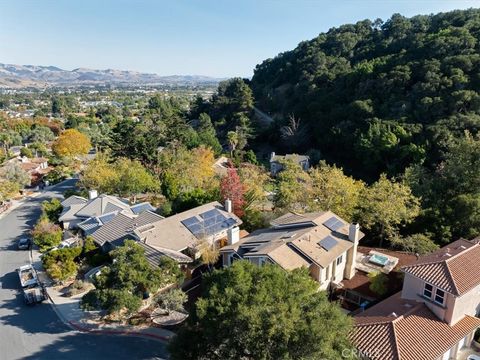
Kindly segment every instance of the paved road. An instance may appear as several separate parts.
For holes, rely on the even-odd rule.
[[[94,359],[161,359],[166,358],[165,346],[160,342],[141,338],[120,336],[93,335],[75,332],[62,323],[48,303],[30,307],[25,306],[21,295],[19,283],[15,269],[29,262],[28,251],[16,251],[16,242],[23,234],[30,230],[40,213],[39,204],[44,200],[60,194],[73,185],[74,179],[63,183],[39,197],[28,201],[22,206],[0,219],[0,360],[33,359],[69,359],[89,360]]]

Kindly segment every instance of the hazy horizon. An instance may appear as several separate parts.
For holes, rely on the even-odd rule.
[[[0,1],[0,61],[4,64],[54,66],[70,71],[77,68],[125,70],[157,74],[162,76],[181,75],[201,75],[222,78],[236,76],[251,77],[255,66],[264,60],[295,47],[303,40],[308,40],[333,27],[366,19],[387,19],[394,13],[400,13],[407,17],[478,6],[479,2],[470,0],[426,0],[384,1],[378,0],[360,1],[306,1],[245,0],[239,3],[232,1],[195,1],[175,2],[144,0],[139,1],[115,0],[73,2],[68,0],[24,1],[7,1]]]

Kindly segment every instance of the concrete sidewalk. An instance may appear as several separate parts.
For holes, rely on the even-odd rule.
[[[84,293],[69,297],[65,297],[52,286],[46,288],[49,297],[56,312],[62,321],[74,329],[79,331],[92,333],[111,334],[134,336],[141,336],[150,338],[165,342],[168,342],[175,333],[161,328],[144,326],[142,327],[117,324],[112,323],[110,324],[99,322],[100,318],[99,312],[91,312],[83,311],[79,306],[82,297]]]
[[[154,327],[144,326],[142,327],[138,326],[124,325],[112,323],[109,324],[100,322],[100,313],[92,311],[83,311],[80,307],[80,302],[82,297],[85,293],[80,294],[70,297],[63,296],[53,284],[51,280],[45,272],[43,268],[40,256],[41,254],[37,249],[31,249],[31,262],[37,272],[38,278],[45,286],[46,291],[51,304],[54,310],[61,320],[68,326],[74,330],[91,333],[107,334],[111,335],[115,334],[122,335],[146,337],[164,342],[168,342],[175,334],[165,329]]]

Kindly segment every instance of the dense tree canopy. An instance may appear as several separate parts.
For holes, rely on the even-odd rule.
[[[436,14],[416,16],[409,19],[396,14],[385,22],[366,20],[333,28],[311,40],[302,42],[294,49],[267,60],[256,67],[252,81],[252,86],[258,106],[263,110],[273,113],[277,121],[269,132],[274,143],[282,147],[282,128],[290,125],[289,117],[293,115],[307,131],[303,131],[302,141],[291,143],[297,150],[319,149],[325,158],[342,166],[365,180],[376,180],[382,171],[392,176],[402,173],[406,166],[423,162],[428,166],[436,164],[446,146],[466,129],[476,134],[480,126],[480,83],[478,75],[480,68],[480,9]]]
[[[82,302],[82,306],[89,309],[96,308],[104,309],[111,313],[116,313],[125,310],[129,313],[136,311],[140,307],[142,299],[150,292],[155,292],[167,284],[176,282],[176,276],[159,268],[152,267],[145,257],[143,248],[131,240],[127,240],[124,245],[112,251],[111,256],[113,260],[112,264],[103,268],[101,274],[95,277],[95,285],[96,289],[91,291],[84,296]]]
[[[351,328],[351,321],[336,304],[328,302],[325,292],[318,292],[318,286],[305,269],[288,272],[275,265],[269,265],[258,267],[247,261],[238,261],[229,268],[214,272],[205,278],[203,294],[192,309],[186,325],[182,327],[170,345],[172,359],[265,359],[329,359],[334,360],[342,358],[342,351],[350,346],[347,336]]]

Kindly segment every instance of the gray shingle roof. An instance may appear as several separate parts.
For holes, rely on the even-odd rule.
[[[134,214],[139,214],[143,212],[148,210],[153,212],[156,210],[151,204],[147,202],[143,202],[143,203],[136,204],[131,206],[130,208]]]
[[[88,200],[82,197],[74,195],[71,196],[61,202],[61,205],[65,208],[75,204],[83,204],[87,203]]]
[[[102,225],[98,219],[97,217],[91,217],[80,223],[78,226],[85,234],[85,235],[89,235],[93,233],[95,231]]]
[[[116,246],[121,245],[126,238],[134,239],[133,231],[138,227],[147,225],[163,219],[161,216],[149,211],[146,211],[137,216],[136,215],[123,212],[119,213],[110,221],[96,230],[96,231],[91,234],[96,243],[101,246],[108,242],[109,242]]]
[[[180,252],[175,251],[166,249],[158,249],[150,246],[141,242],[138,242],[139,245],[144,248],[145,252],[145,256],[147,260],[153,266],[157,266],[160,264],[161,258],[166,256],[180,263],[190,263],[194,260]]]
[[[87,218],[95,216],[100,216],[109,212],[126,210],[129,212],[131,211],[128,204],[116,197],[108,195],[101,195],[87,202],[88,203],[78,211],[75,215],[82,218]]]

